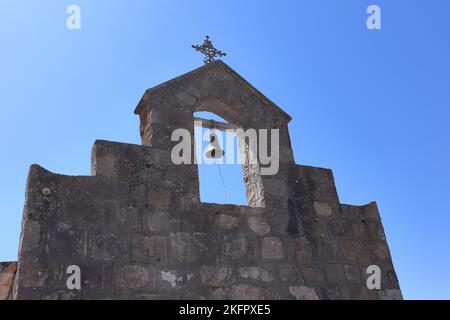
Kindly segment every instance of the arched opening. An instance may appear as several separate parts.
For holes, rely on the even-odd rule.
[[[243,179],[243,171],[239,151],[238,140],[230,125],[226,120],[211,112],[200,111],[194,113],[194,119],[197,119],[194,131],[195,151],[196,160],[198,168],[200,193],[200,202],[224,204],[248,205],[246,190]],[[218,143],[225,153],[222,158],[216,159],[207,158],[205,154],[210,143],[210,136],[212,132],[217,137]],[[203,119],[203,121],[198,121],[198,119]]]

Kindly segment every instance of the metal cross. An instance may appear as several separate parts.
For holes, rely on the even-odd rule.
[[[204,43],[201,45],[192,45],[192,49],[193,48],[197,51],[199,51],[205,55],[204,62],[206,64],[208,64],[216,60],[214,59],[219,56],[219,57],[226,56],[226,53],[219,50],[215,48],[214,47],[209,39],[209,38],[208,34],[205,38]]]

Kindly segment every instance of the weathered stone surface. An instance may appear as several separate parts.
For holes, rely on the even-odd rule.
[[[167,191],[152,191],[154,192],[150,193],[147,200],[149,204],[156,208],[163,209],[167,209],[171,208],[173,201],[174,201],[172,192]]]
[[[274,280],[272,276],[270,275],[268,271],[263,268],[255,266],[251,266],[253,267],[247,267],[239,268],[239,274],[242,278],[256,280],[268,283],[272,282]]]
[[[168,261],[167,244],[167,237],[163,236],[135,236],[132,245],[132,259],[137,262],[143,263],[154,264],[161,264],[165,265]]]
[[[381,290],[377,292],[380,299],[381,300],[403,300],[403,297],[400,290],[398,289],[384,289],[386,290]]]
[[[228,300],[227,293],[224,289],[220,288],[217,288],[212,292],[211,299],[216,300]]]
[[[302,227],[297,225],[297,218],[291,216],[291,217],[287,214],[288,213],[284,214],[276,213],[278,214],[273,215],[271,219],[270,225],[272,234],[279,235],[284,235],[289,232],[290,227],[294,227],[297,235],[298,233],[299,235],[299,227],[301,228]],[[292,226],[292,222],[295,222],[295,226]]]
[[[261,236],[263,236],[269,233],[270,231],[270,227],[266,221],[260,217],[250,217],[252,218],[248,218],[248,224],[250,229],[257,234]]]
[[[118,274],[117,278],[118,282],[117,284],[119,289],[124,290],[134,289],[141,288],[152,288],[156,287],[157,273],[153,268],[139,265],[127,265],[122,267],[118,270]]]
[[[296,300],[318,300],[318,297],[314,289],[304,286],[290,286],[289,289],[290,294],[295,297]]]
[[[239,224],[239,218],[230,215],[222,214],[218,214],[215,220],[216,225],[222,228],[228,229],[232,229],[237,227]]]
[[[369,256],[368,258],[368,253],[365,249],[362,243],[358,241],[341,241],[341,253],[343,256],[345,262],[352,264],[356,264],[369,265],[370,261]]]
[[[223,254],[228,257],[229,257],[234,260],[242,258],[246,256],[252,255],[252,246],[248,238],[242,236],[240,237],[225,240],[223,251]]]
[[[0,298],[7,296],[14,277],[14,299],[332,299],[394,299],[402,296],[385,237],[376,203],[358,206],[340,204],[331,170],[295,164],[288,129],[289,116],[220,60],[146,91],[136,110],[140,118],[140,132],[143,146],[98,140],[92,150],[92,176],[67,176],[52,173],[37,165],[31,166],[27,181],[26,200],[23,216],[18,270],[15,276],[10,272],[0,272]],[[180,128],[194,132],[193,113],[197,111],[209,111],[215,113],[233,125],[245,129],[280,129],[280,161],[277,175],[267,176],[262,174],[267,165],[247,162],[243,167],[248,206],[209,204],[200,202],[197,164],[176,165],[171,160],[172,147],[179,142],[170,139],[174,130]],[[379,264],[382,270],[383,291],[370,290],[365,287],[362,273],[369,264]],[[73,292],[65,290],[66,267],[74,264],[80,267],[82,274],[82,290]],[[244,142],[241,146],[247,160],[257,159]]]
[[[374,252],[376,260],[378,261],[382,261],[383,262],[390,258],[389,250],[388,250],[387,246],[383,243],[376,243],[375,246]]]
[[[27,237],[28,243],[28,250],[32,250],[38,247],[41,235],[40,234],[40,224],[36,221],[30,220],[27,224],[25,228],[25,233]]]
[[[325,269],[320,265],[303,265],[305,266],[300,266],[300,271],[303,278],[307,283],[311,283],[318,284],[323,283],[325,278]]]
[[[76,292],[69,290],[58,290],[60,291],[56,291],[44,296],[43,299],[46,300],[71,300],[76,299],[77,295],[78,296],[77,292]]]
[[[314,207],[316,214],[320,217],[327,217],[332,215],[333,214],[333,210],[332,206],[328,203],[327,202],[323,202],[315,201],[314,203]]]
[[[329,286],[322,287],[321,290],[322,299],[329,300],[338,300],[342,299],[342,294],[341,289],[339,286],[333,285],[327,285]]]
[[[48,278],[48,272],[44,268],[44,263],[34,262],[27,266],[22,267],[22,273],[17,272],[16,275],[17,281],[19,281],[26,287],[42,288],[46,282]]]
[[[229,289],[227,294],[227,298],[233,300],[260,300],[264,299],[264,292],[261,287],[253,286],[255,285],[245,284],[235,284],[237,285],[232,285]]]
[[[351,230],[351,226],[349,226],[345,220],[340,216],[334,216],[329,219],[328,222],[327,226],[330,234],[330,238],[333,239],[352,239],[354,238],[350,231]]]
[[[390,288],[398,288],[399,286],[398,279],[395,270],[391,269],[384,270],[385,272],[385,276],[384,278],[386,282],[386,285]]]
[[[346,279],[344,269],[342,265],[340,264],[329,264],[325,266],[325,269],[327,281],[331,284],[336,284],[345,283]]]
[[[288,282],[290,284],[295,284],[299,283],[303,285],[304,281],[296,265],[288,263],[279,263],[278,266],[280,280],[284,282]]]
[[[159,276],[159,286],[157,286],[161,288],[172,289],[179,289],[183,287],[194,277],[194,273],[189,271],[171,270],[161,270]]]
[[[338,249],[338,243],[334,240],[317,240],[312,248],[313,254],[313,258],[318,261],[321,261],[329,263],[334,263],[338,261],[339,254]]]
[[[234,272],[232,267],[220,266],[221,267],[209,266],[202,266],[200,270],[200,274],[201,284],[204,286],[223,287],[232,283],[235,281],[235,277]]]
[[[167,231],[170,225],[171,219],[169,214],[165,212],[156,212],[148,215],[147,220],[148,226],[148,230],[152,232],[162,232]]]
[[[277,179],[269,179],[271,180],[267,182],[265,186],[265,192],[268,194],[272,194],[278,196],[284,196],[289,193],[288,192],[288,186],[286,182],[286,181],[281,180]]]
[[[9,298],[12,288],[13,283],[17,268],[17,262],[2,262],[4,263],[0,263],[0,300],[5,300]]]
[[[263,259],[272,260],[279,260],[283,258],[283,248],[282,243],[280,239],[276,237],[266,237],[262,239],[262,244],[261,255]]]
[[[356,283],[360,283],[361,281],[361,277],[360,270],[358,266],[350,265],[344,265],[345,275],[348,281]]]
[[[208,246],[207,241],[207,236],[202,233],[195,233],[180,232],[176,233],[170,233],[171,263],[188,263],[197,261],[201,260],[204,255],[207,251]]]
[[[294,251],[295,256],[297,260],[298,261],[302,263],[307,263],[311,260],[312,256],[312,250],[310,242],[304,237],[300,238],[293,241]]]

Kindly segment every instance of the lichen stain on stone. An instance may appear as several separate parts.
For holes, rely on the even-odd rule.
[[[189,272],[184,275],[182,274],[178,275],[175,273],[171,271],[161,271],[161,279],[170,283],[171,287],[174,288],[176,287],[178,283],[182,283],[190,280],[193,276],[194,275],[190,272]]]

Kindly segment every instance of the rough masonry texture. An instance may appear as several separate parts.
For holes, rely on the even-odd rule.
[[[5,263],[0,265],[0,299],[141,299],[402,299],[376,203],[360,206],[340,204],[331,170],[295,164],[288,131],[289,116],[223,62],[216,61],[146,91],[134,112],[139,115],[142,146],[106,141],[96,141],[92,150],[92,176],[68,176],[52,173],[38,165],[32,165],[28,175],[18,263]],[[173,165],[170,155],[172,147],[179,142],[170,140],[173,129],[184,128],[194,132],[193,114],[196,110],[213,112],[240,128],[280,129],[280,170],[275,176],[259,175],[260,165],[243,168],[249,206],[200,203],[198,173],[196,164]],[[68,290],[66,283],[69,276],[66,271],[71,264],[81,268],[81,290]],[[381,289],[368,290],[366,268],[377,264],[381,270]]]

